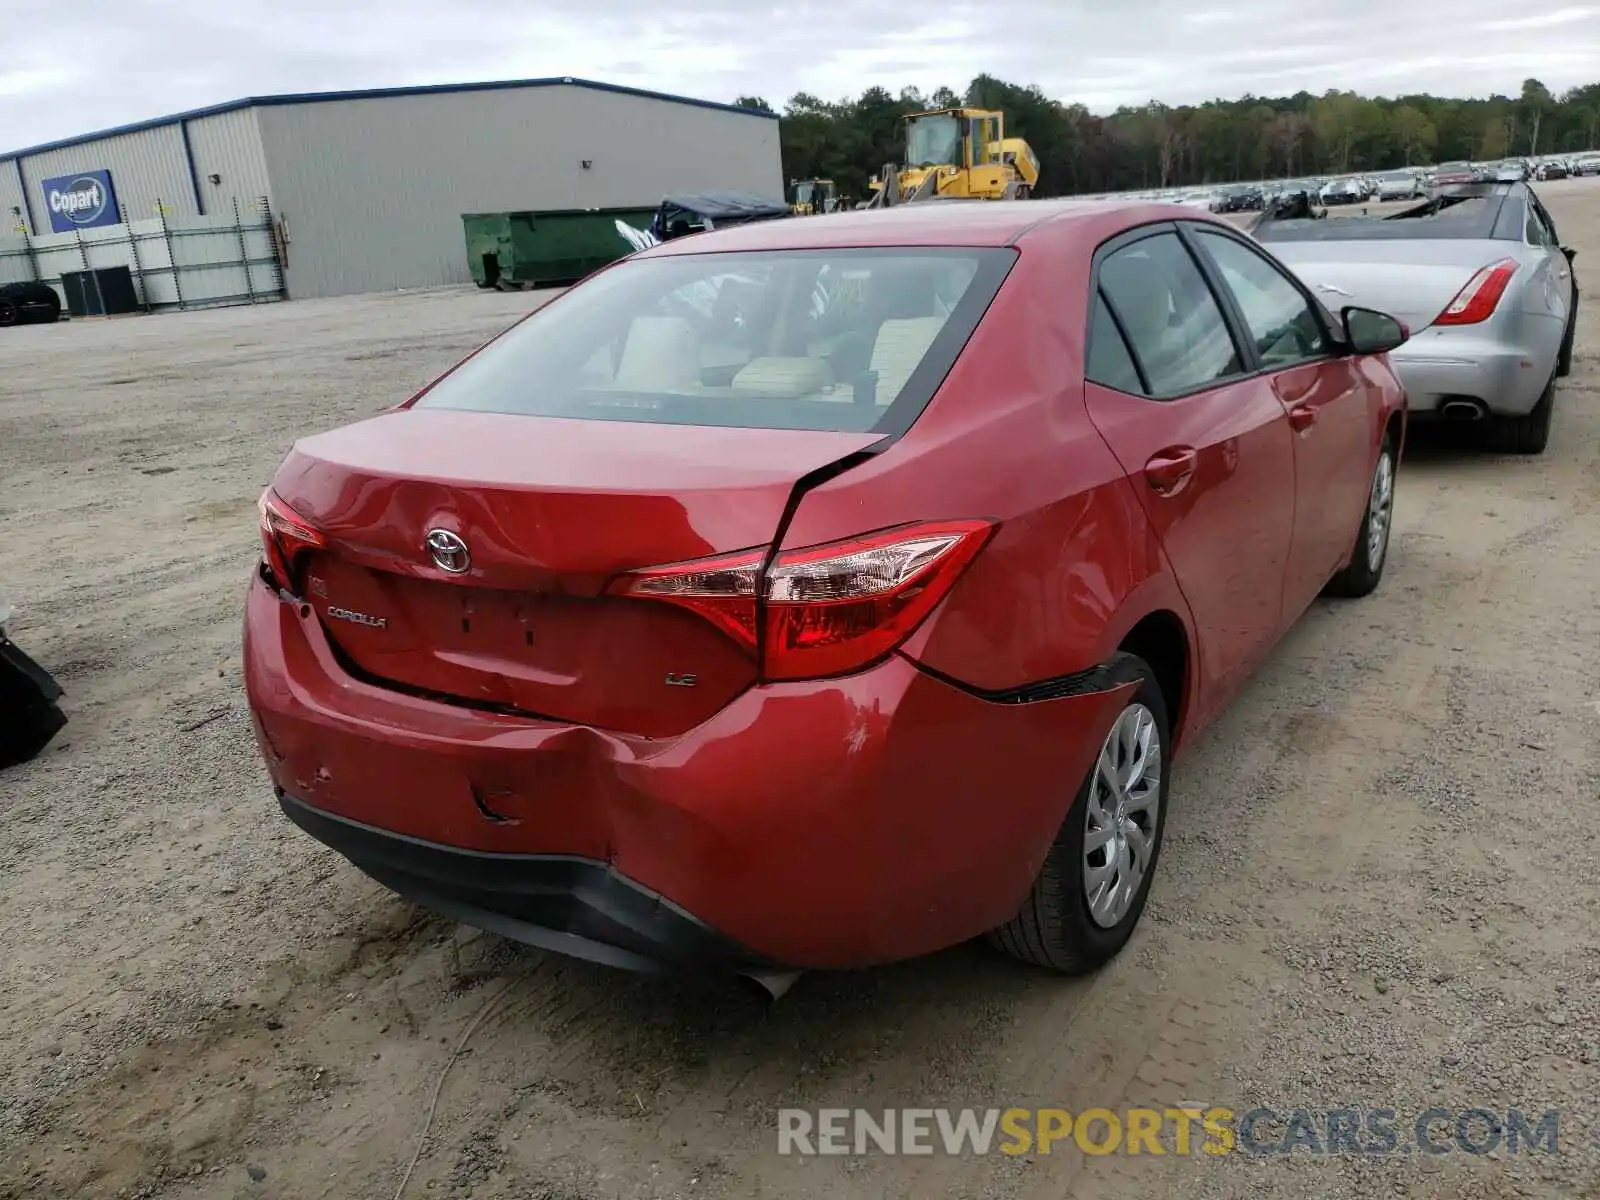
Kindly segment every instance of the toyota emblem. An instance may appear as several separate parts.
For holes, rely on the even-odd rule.
[[[444,529],[433,529],[428,532],[425,539],[425,546],[436,566],[449,574],[463,574],[470,568],[470,551],[464,540],[454,532]]]

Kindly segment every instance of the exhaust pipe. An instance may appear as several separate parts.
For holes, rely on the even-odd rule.
[[[773,1002],[781,998],[793,985],[802,973],[798,971],[776,972],[746,972],[741,974],[740,978],[756,985],[764,997]]]
[[[1463,398],[1453,398],[1443,402],[1440,407],[1440,415],[1447,419],[1456,420],[1475,421],[1483,419],[1486,414],[1485,407],[1481,401]]]

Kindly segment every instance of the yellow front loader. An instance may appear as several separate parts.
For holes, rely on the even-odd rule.
[[[839,207],[838,191],[835,181],[830,179],[791,180],[788,200],[792,212],[796,215],[813,215],[837,211]]]
[[[1024,139],[1004,137],[1004,115],[998,111],[972,108],[948,108],[907,116],[904,164],[887,164],[879,178],[870,182],[872,196],[860,207],[873,208],[933,199],[1026,199],[1039,180],[1040,168],[1038,158]]]

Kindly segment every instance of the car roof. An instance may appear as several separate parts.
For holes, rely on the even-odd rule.
[[[756,222],[679,238],[639,253],[636,258],[723,252],[905,246],[946,246],[999,247],[1016,245],[1033,230],[1079,222],[1100,239],[1119,228],[1168,219],[1195,220],[1196,210],[1166,203],[1077,200],[963,201],[922,201],[881,210],[856,210],[833,214]]]

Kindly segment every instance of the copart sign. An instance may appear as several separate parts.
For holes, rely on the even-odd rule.
[[[109,170],[98,169],[44,180],[41,185],[53,232],[120,224],[121,219]]]

